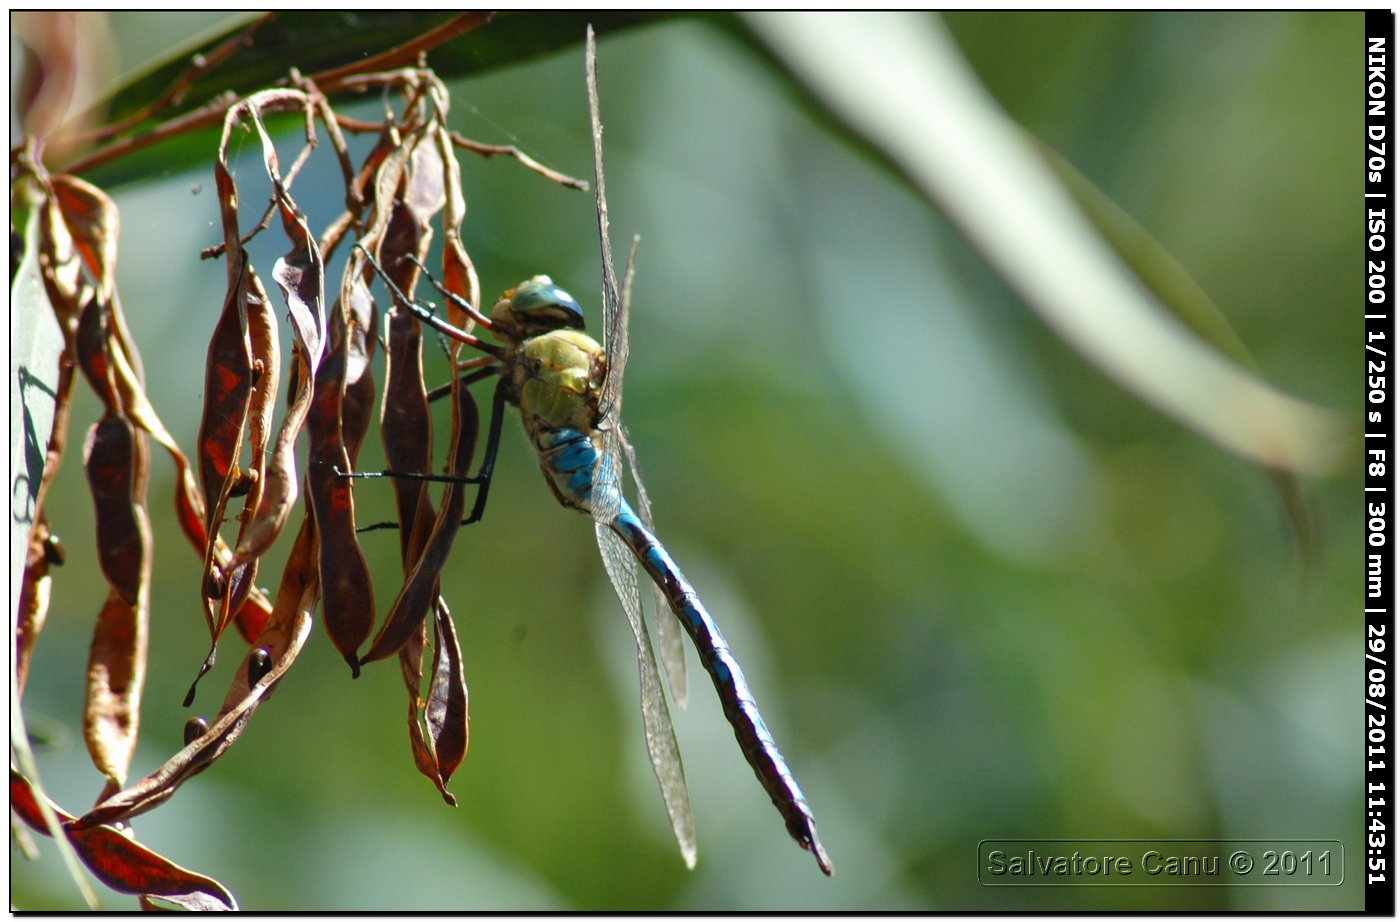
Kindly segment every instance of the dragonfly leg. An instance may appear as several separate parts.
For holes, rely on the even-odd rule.
[[[501,351],[500,347],[477,337],[436,316],[431,309],[409,298],[389,277],[367,249],[357,243],[354,247],[364,254],[365,259],[385,283],[396,303],[401,305],[415,316],[419,321],[446,336],[493,356],[499,356]],[[471,310],[471,312],[480,323],[484,318],[478,312]],[[467,303],[454,295],[454,303]],[[409,257],[417,265],[422,266],[416,259]],[[442,289],[434,279],[432,283]],[[489,328],[489,320],[484,324]]]
[[[436,279],[428,268],[412,254],[405,254],[405,258],[417,266],[434,288],[475,321],[490,329],[491,325],[490,319],[484,315],[480,311],[459,295],[447,289]]]
[[[501,378],[493,394],[491,416],[486,445],[481,465],[474,481],[479,485],[475,501],[471,511],[461,524],[467,525],[479,522],[483,515],[501,436],[502,423],[506,408],[506,378]]]
[[[354,479],[393,478],[429,482],[477,485],[482,483],[480,476],[459,476],[394,470],[388,469],[364,472],[344,471],[335,466],[332,471],[337,477]],[[360,533],[384,529],[398,529],[399,523],[392,521],[385,521],[369,525],[357,527],[356,531]]]
[[[470,376],[463,379],[463,383],[468,386],[500,371],[495,359],[489,356],[482,356],[475,359],[457,363],[456,368],[459,373],[475,369],[485,369],[473,372]],[[429,403],[434,403],[448,396],[452,390],[453,382],[449,381],[427,392],[426,396]]]
[[[430,482],[464,484],[475,484],[480,483],[479,478],[474,476],[459,476],[418,472],[399,471],[388,469],[361,472],[349,471],[342,471],[337,467],[333,467],[333,473],[339,478],[366,479],[385,477]]]
[[[506,402],[505,382],[502,378],[493,393],[492,412],[486,448],[481,467],[477,474],[461,476],[389,469],[374,471],[345,471],[333,466],[333,472],[337,477],[356,479],[393,478],[427,482],[477,485],[479,489],[471,514],[461,524],[472,524],[481,519],[499,445]],[[461,381],[459,386],[467,387],[497,372],[495,367],[481,369]],[[399,528],[397,522],[385,521],[370,525],[358,527],[357,532]]]

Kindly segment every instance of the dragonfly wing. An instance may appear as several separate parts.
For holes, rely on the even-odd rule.
[[[595,530],[603,563],[632,628],[637,647],[642,709],[647,748],[680,849],[688,867],[695,867],[696,840],[680,756],[663,690],[653,647],[642,616],[635,559],[627,544],[611,530],[611,524],[624,509],[619,429],[615,426],[603,432],[603,451],[595,470],[591,506]]]
[[[597,64],[596,45],[592,29],[590,25],[586,32],[585,60],[586,68],[586,87],[589,106],[595,177],[594,190],[602,259],[604,310],[610,311],[619,299],[610,242],[602,150],[602,129],[597,81]]]
[[[684,709],[687,701],[687,684],[683,632],[678,620],[673,616],[669,602],[659,586],[652,582],[652,594],[655,605],[655,625],[659,652],[673,700],[679,708]],[[634,449],[624,427],[619,427],[619,442],[635,485],[638,502],[638,512],[642,523],[649,532],[655,533],[648,494],[641,477]]]
[[[595,202],[599,235],[602,278],[603,341],[606,367],[599,403],[601,419],[619,420],[623,376],[629,353],[627,325],[633,265],[638,238],[634,237],[626,266],[623,285],[619,288],[611,247],[603,159],[601,118],[597,87],[597,60],[594,36],[590,26],[586,35],[586,77],[595,174]]]
[[[630,312],[631,288],[634,277],[634,263],[639,237],[634,236],[631,243],[620,297],[610,293],[607,285],[603,287],[604,310],[604,325],[603,338],[605,370],[598,398],[599,425],[608,429],[616,429],[620,424],[623,395],[623,378],[630,355],[630,341],[628,331]]]
[[[627,544],[610,528],[625,506],[620,458],[622,381],[629,354],[627,327],[631,283],[637,239],[633,240],[620,293],[610,243],[602,149],[602,129],[597,87],[596,45],[591,25],[586,32],[586,72],[595,172],[595,195],[602,264],[603,337],[605,369],[598,404],[597,428],[602,434],[603,448],[596,467],[590,504],[597,539],[606,570],[631,625],[637,646],[643,718],[648,751],[686,866],[694,868],[696,860],[696,840],[682,765],[649,634],[642,617],[634,558]]]
[[[688,868],[695,867],[697,846],[687,789],[670,715],[665,700],[651,642],[642,618],[634,559],[626,544],[606,525],[595,521],[595,531],[605,566],[616,593],[626,612],[637,645],[643,719],[647,748],[683,858]]]

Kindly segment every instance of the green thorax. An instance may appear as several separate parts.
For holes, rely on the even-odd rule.
[[[595,340],[578,330],[567,329],[554,331],[530,338],[521,344],[515,364],[513,382],[525,426],[532,436],[542,430],[570,428],[590,435],[596,422],[599,391],[602,385],[605,369],[603,349]]]

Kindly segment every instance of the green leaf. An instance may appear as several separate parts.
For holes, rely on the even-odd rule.
[[[1258,365],[1221,310],[1173,256],[1137,222],[1059,154],[1032,137],[1033,141],[1092,223],[1119,256],[1173,316],[1203,340],[1249,372],[1258,373]],[[1316,564],[1320,549],[1302,479],[1292,470],[1274,470],[1274,482],[1298,543],[1304,565],[1311,570]]]
[[[141,135],[173,118],[192,113],[227,91],[243,96],[286,80],[293,66],[305,77],[355,63],[396,47],[451,20],[453,13],[354,11],[288,11],[272,15],[249,36],[249,45],[193,81],[181,101],[123,131],[122,139]],[[428,63],[443,78],[461,77],[522,63],[581,43],[588,22],[601,34],[661,20],[668,14],[575,12],[546,15],[518,13],[497,13],[490,22],[427,52]],[[133,152],[116,161],[81,171],[83,176],[107,190],[209,163],[221,126],[216,122]],[[162,95],[189,70],[194,54],[205,55],[262,20],[257,17],[238,17],[215,35],[197,39],[122,84],[99,106],[108,112],[103,121],[110,124],[131,116]],[[50,164],[51,168],[63,170],[63,164]]]
[[[10,469],[15,480],[11,485],[12,503],[24,503],[23,496],[30,498],[29,512],[33,512],[32,500],[42,477],[46,451],[54,421],[59,366],[64,350],[64,340],[40,273],[38,250],[38,208],[29,207],[23,252],[11,283],[10,379],[12,383],[10,421],[11,430]],[[77,889],[90,910],[100,908],[70,843],[60,832],[59,820],[47,803],[26,730],[14,669],[10,670],[10,746],[13,759],[39,795],[39,806],[45,825],[58,844],[59,852]],[[16,621],[33,516],[10,515],[10,617],[12,638],[17,630]]]
[[[1232,452],[1275,469],[1316,474],[1333,471],[1357,441],[1356,429],[1337,414],[1281,393],[1202,342],[1177,316],[1205,319],[1198,302],[1182,296],[1189,288],[1166,286],[1155,295],[1119,257],[1021,131],[994,103],[937,19],[908,15],[762,15],[748,16],[748,22],[815,97],[891,160],[929,201],[940,207],[1035,312],[1068,344],[1127,390]],[[1159,298],[1177,298],[1177,311],[1167,309]]]

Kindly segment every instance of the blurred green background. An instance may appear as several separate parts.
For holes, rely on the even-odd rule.
[[[827,881],[788,836],[746,764],[693,655],[691,706],[675,716],[699,835],[699,867],[688,873],[675,848],[642,742],[631,635],[606,582],[587,520],[558,507],[511,420],[485,521],[461,533],[443,590],[457,621],[471,694],[472,739],[451,810],[411,765],[398,669],[383,662],[354,682],[319,627],[275,696],[224,759],[135,826],[143,843],[228,885],[244,908],[264,910],[673,909],[701,910],[1344,909],[1361,907],[1361,463],[1307,485],[1322,542],[1308,573],[1271,477],[1197,437],[1109,382],[1024,308],[946,221],[881,164],[825,129],[751,50],[705,21],[675,20],[608,35],[599,48],[613,233],[641,233],[626,411],[664,539],[722,626],[816,815],[837,874]],[[1011,116],[1066,157],[1153,233],[1221,306],[1271,382],[1291,394],[1349,412],[1359,399],[1361,14],[959,14],[944,19],[981,78]],[[221,237],[208,164],[115,189],[123,220],[118,281],[158,411],[187,450],[197,433],[206,343],[221,305],[224,269],[196,255]],[[1346,846],[1346,882],[1334,888],[983,888],[976,877],[976,843],[988,838],[1336,838]],[[56,802],[77,813],[99,792],[79,731],[87,639],[105,591],[96,568],[80,444],[97,404],[83,394],[49,515],[68,552],[24,700],[46,785]],[[553,186],[510,162],[461,157],[470,209],[464,235],[488,296],[543,271],[596,308],[597,248],[592,196]],[[453,126],[477,141],[518,144],[547,165],[591,176],[581,45],[453,85]],[[135,779],[180,747],[183,694],[208,646],[197,595],[199,566],[170,515],[172,467],[157,455],[150,490],[156,549],[150,668]],[[216,21],[213,14],[113,14],[119,71],[129,71]],[[29,910],[81,905],[50,844],[38,863],[11,852],[12,905]],[[318,228],[337,214],[335,165],[320,151],[295,189]],[[397,539],[386,531],[364,537],[383,613],[397,586]],[[266,193],[255,140],[234,141],[249,215]],[[194,710],[212,713],[239,658],[232,635]],[[388,487],[358,487],[362,521],[388,513]],[[252,253],[264,278],[284,244],[270,232]],[[101,892],[104,907],[134,909],[135,899]],[[373,434],[360,466],[378,463]],[[489,27],[458,41],[490,42]]]

